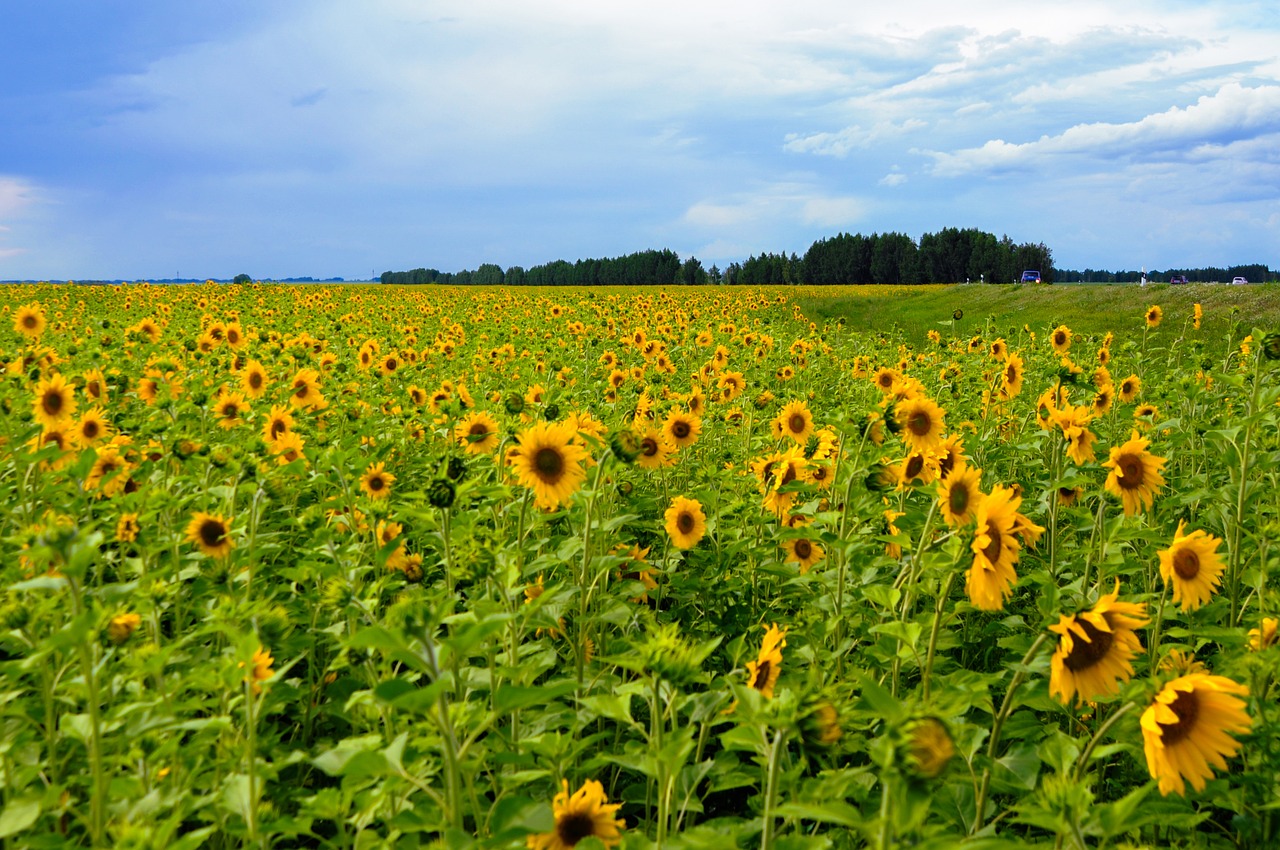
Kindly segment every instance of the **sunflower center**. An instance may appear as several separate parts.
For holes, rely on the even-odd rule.
[[[22,320],[23,326],[29,330],[36,328],[38,323],[37,315],[32,314],[25,314]]]
[[[918,477],[922,473],[924,466],[924,459],[923,455],[917,454],[912,454],[908,460],[906,467],[906,476],[908,480]]]
[[[1144,468],[1141,460],[1138,456],[1131,454],[1122,454],[1117,460],[1117,466],[1120,473],[1118,477],[1118,486],[1125,490],[1136,490],[1142,486],[1144,479]]]
[[[992,565],[995,565],[998,561],[1003,549],[1002,535],[998,528],[994,527],[989,521],[986,528],[986,532],[989,541],[983,550],[983,554]]]
[[[1066,335],[1061,332],[1055,332],[1053,338],[1053,344],[1060,347],[1066,344]]]
[[[372,475],[367,482],[368,489],[375,492],[383,490],[385,487],[385,481],[380,475]]]
[[[1018,376],[1016,368],[1011,364],[1005,368],[1005,381],[1008,383],[1016,383]]]
[[[1193,731],[1200,713],[1199,697],[1193,691],[1179,691],[1175,700],[1168,706],[1178,718],[1178,722],[1171,724],[1159,724],[1163,741],[1166,747],[1176,744],[1185,738]]]
[[[967,511],[970,501],[970,493],[967,486],[964,482],[960,481],[954,484],[950,489],[948,497],[948,505],[951,512],[957,516],[963,516]]]
[[[1198,554],[1191,548],[1183,546],[1176,551],[1173,557],[1173,568],[1178,577],[1187,581],[1194,579],[1200,573],[1200,560]]]
[[[691,434],[691,428],[688,422],[681,420],[677,420],[672,424],[671,431],[674,436],[678,439],[685,439]]]
[[[270,425],[270,432],[273,438],[277,437],[287,430],[287,425],[282,419],[274,419]]]
[[[481,422],[477,422],[472,424],[468,432],[469,436],[474,438],[481,439],[488,435],[488,431],[487,426]]]
[[[808,559],[812,554],[812,546],[811,542],[805,539],[796,540],[794,551],[797,557],[801,559]]]
[[[398,367],[398,362],[394,358],[390,358],[385,361],[385,368],[389,371],[393,371]]]
[[[238,405],[234,402],[227,402],[222,409],[223,418],[232,419],[237,417],[239,410]]]
[[[752,687],[760,692],[766,687],[769,680],[772,667],[772,662],[768,660],[759,661],[755,676],[752,682]]]
[[[1072,651],[1064,658],[1063,663],[1069,670],[1076,672],[1093,667],[1105,658],[1114,642],[1114,634],[1097,628],[1087,620],[1077,620],[1076,624],[1085,632],[1085,638],[1074,640]]]
[[[41,400],[42,408],[47,415],[55,416],[63,411],[65,404],[65,400],[61,392],[55,389],[52,389],[45,392]]]
[[[788,463],[779,483],[779,487],[784,486],[796,480],[797,476],[796,470],[794,464]]]
[[[204,545],[210,547],[216,547],[222,543],[226,535],[226,529],[220,521],[213,519],[207,519],[199,526],[199,538]]]
[[[251,388],[256,390],[262,387],[263,381],[263,375],[259,372],[254,372],[250,373],[248,382]]]
[[[696,523],[694,518],[689,512],[681,512],[676,521],[676,526],[680,533],[685,535],[693,533]]]
[[[81,432],[83,437],[90,440],[95,439],[99,436],[100,432],[99,424],[94,420],[87,420],[82,424]]]
[[[791,415],[788,421],[788,427],[791,432],[797,434],[803,433],[806,429],[806,420],[802,414],[796,413]]]
[[[552,447],[544,447],[537,450],[534,456],[533,465],[536,472],[541,479],[554,483],[562,476],[565,470],[565,460],[560,451]]]
[[[657,441],[651,437],[645,437],[641,443],[642,448],[641,450],[643,455],[648,458],[658,455],[659,451],[659,446]]]

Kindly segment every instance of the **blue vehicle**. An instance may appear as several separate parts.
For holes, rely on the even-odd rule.
[[[1021,283],[1041,283],[1042,281],[1041,272],[1038,270],[1024,270],[1021,277]]]

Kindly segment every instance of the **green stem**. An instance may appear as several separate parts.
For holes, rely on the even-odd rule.
[[[925,667],[922,677],[923,698],[927,701],[929,697],[931,677],[937,642],[939,636],[943,615],[956,574],[956,569],[954,564],[948,574],[945,584],[938,597],[927,650]]]
[[[766,778],[763,817],[763,826],[761,834],[761,850],[771,850],[774,844],[775,824],[774,812],[780,768],[783,734],[781,729],[777,730],[771,743],[769,743],[767,729],[761,731],[767,749]]]
[[[1092,753],[1105,734],[1110,730],[1112,726],[1137,705],[1129,701],[1111,715],[1099,728],[1089,742],[1077,761],[1074,779],[1078,782],[1082,781],[1090,760]]]
[[[90,807],[90,832],[93,846],[104,846],[106,787],[104,767],[102,761],[101,720],[101,710],[96,672],[95,645],[89,638],[80,641],[77,647],[86,688],[90,724],[89,737],[89,756],[91,772]],[[72,593],[74,613],[77,618],[85,614],[81,590],[75,579],[68,576],[67,581]]]

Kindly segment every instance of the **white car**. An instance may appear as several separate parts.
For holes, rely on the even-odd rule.
[[[1233,278],[1231,283],[1234,285],[1244,285],[1248,283],[1247,279],[1241,276],[1237,276]]]

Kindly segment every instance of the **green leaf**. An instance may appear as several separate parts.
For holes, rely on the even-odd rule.
[[[780,804],[776,810],[778,816],[795,818],[856,828],[864,822],[860,813],[853,805],[839,801],[831,801],[823,804],[791,802]]]
[[[545,704],[573,692],[577,688],[576,683],[570,679],[545,685],[527,687],[505,684],[500,686],[494,696],[494,709],[500,713],[507,713],[534,705]]]
[[[7,838],[28,829],[34,824],[41,814],[41,802],[37,799],[28,799],[11,800],[0,814],[0,838]]]

